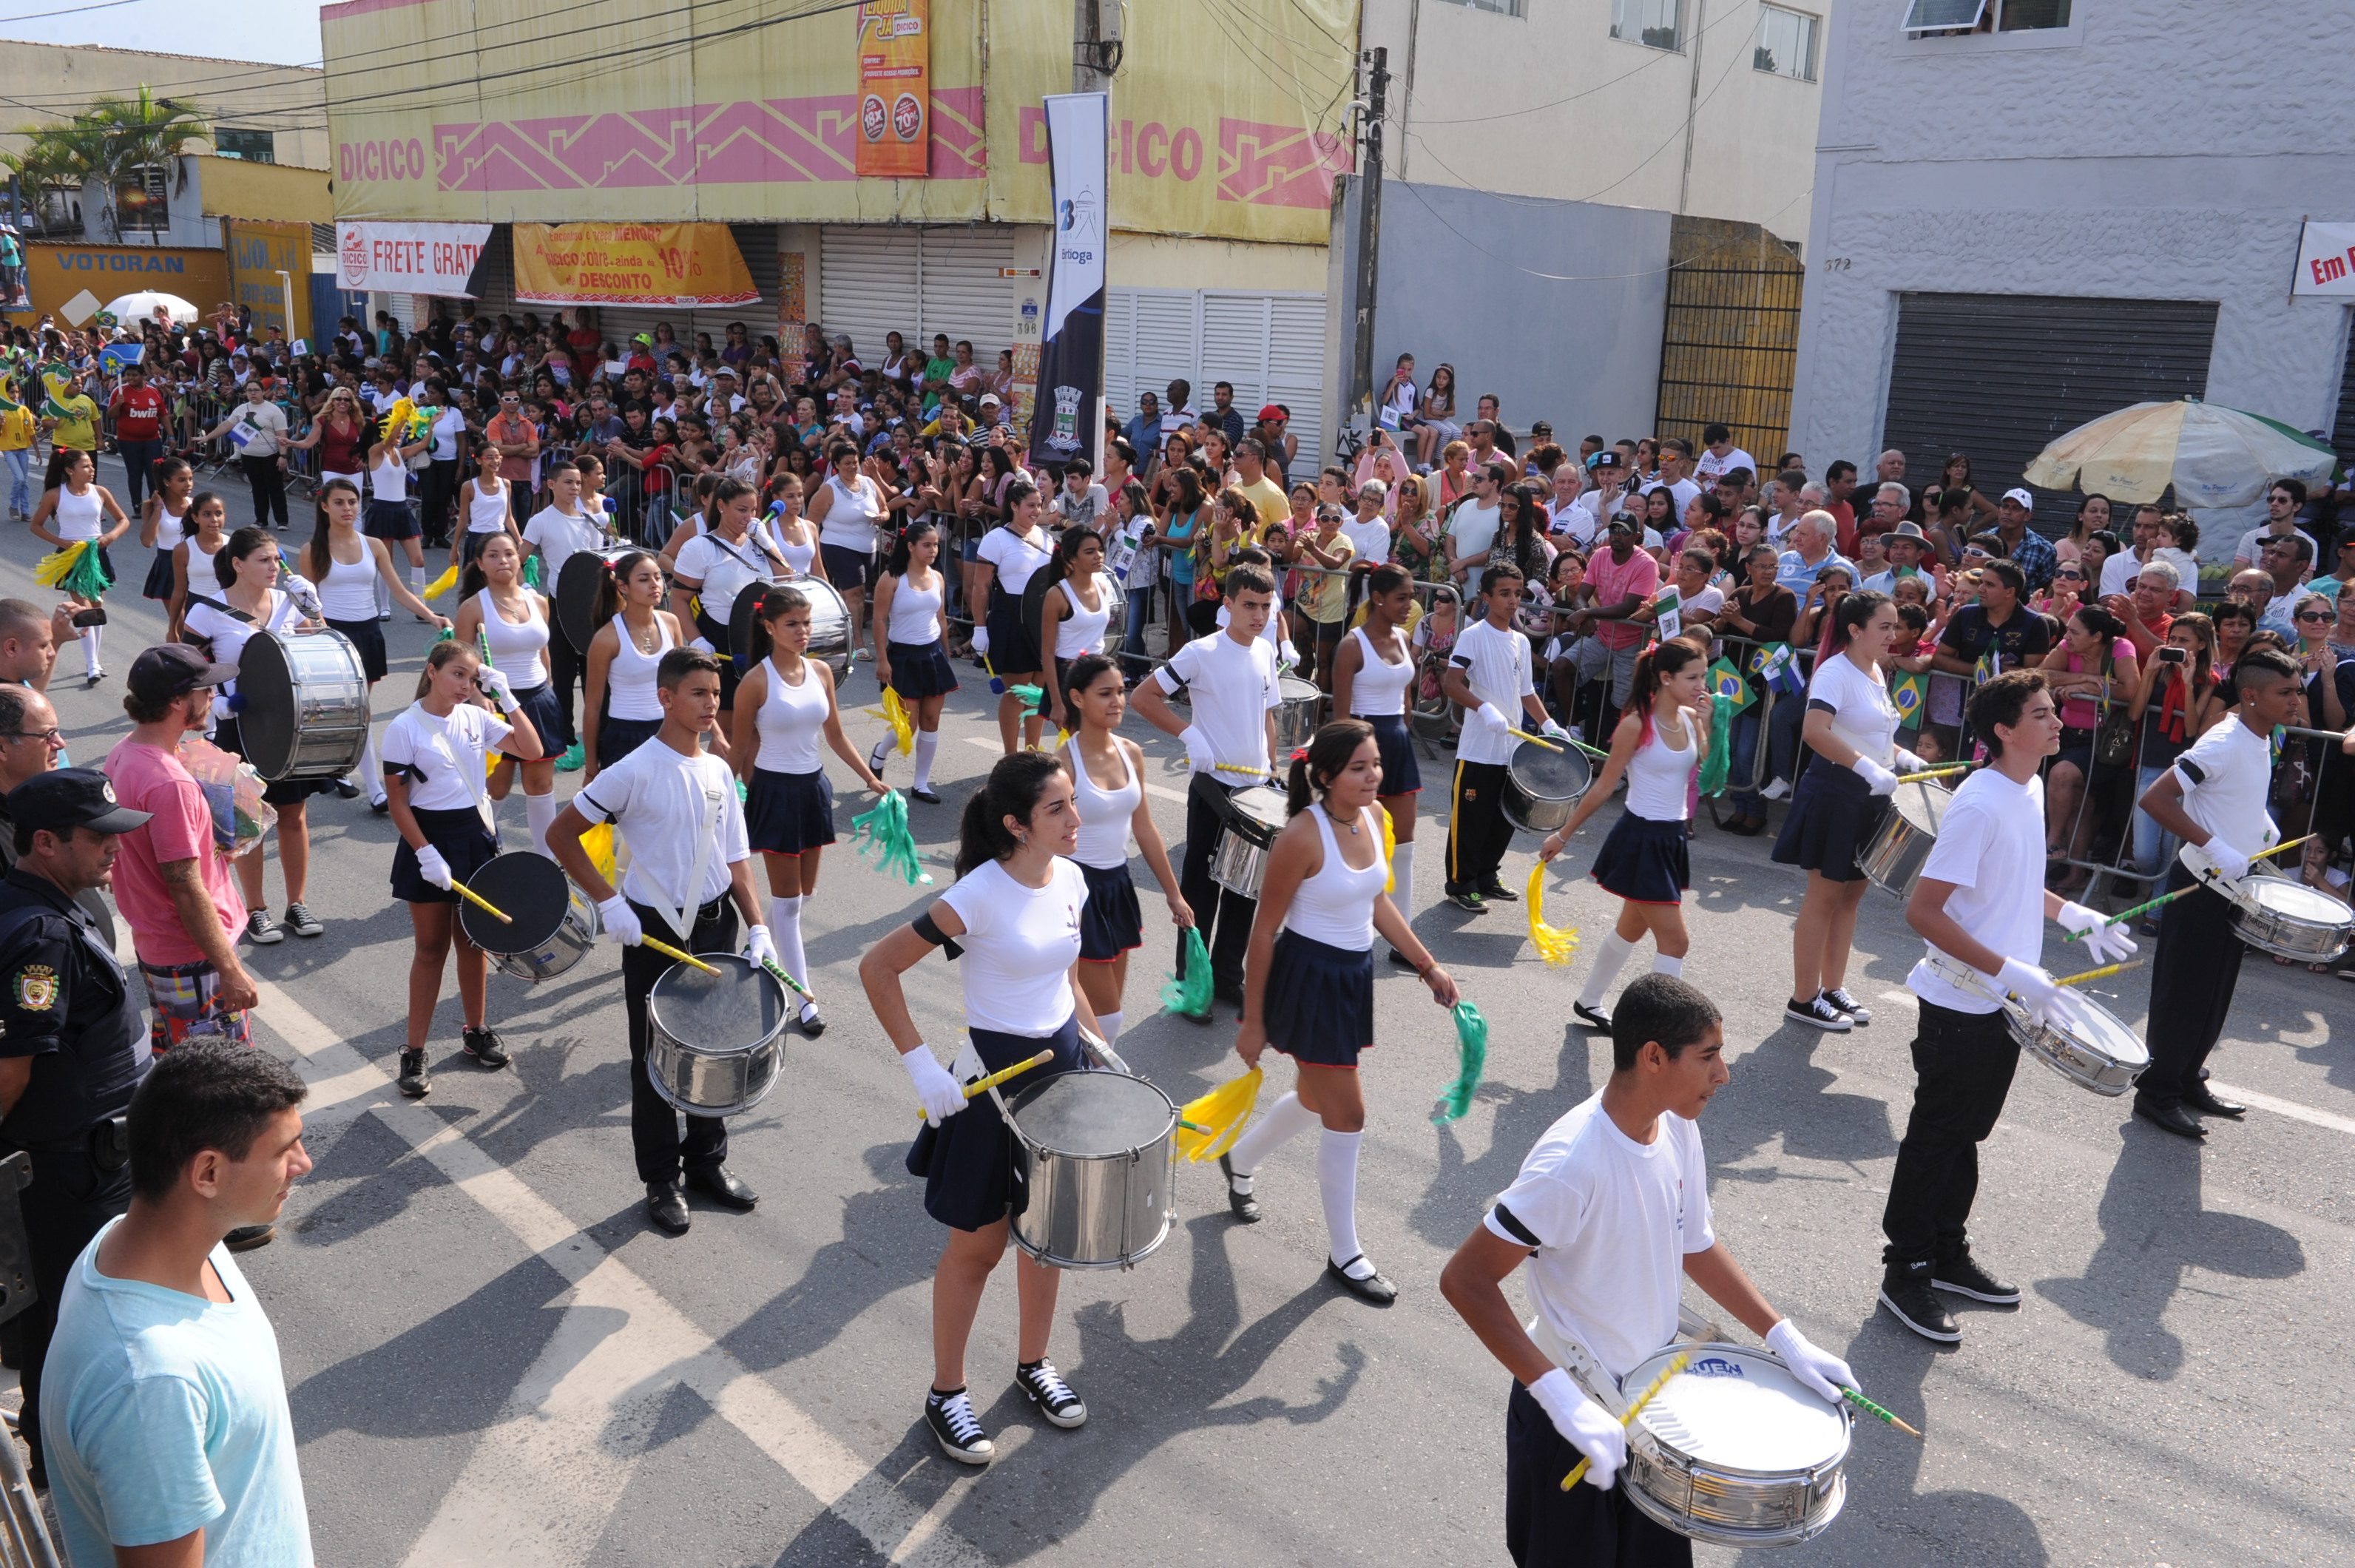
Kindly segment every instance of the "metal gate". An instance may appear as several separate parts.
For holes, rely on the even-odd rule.
[[[1673,223],[1654,433],[1685,437],[1699,450],[1704,428],[1714,421],[1730,426],[1736,444],[1770,466],[1786,448],[1805,268],[1785,244],[1758,225],[1677,215]]]

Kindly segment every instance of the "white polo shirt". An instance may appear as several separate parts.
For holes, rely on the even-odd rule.
[[[1187,689],[1191,710],[1189,763],[1194,773],[1232,789],[1260,781],[1243,774],[1218,772],[1217,763],[1263,768],[1271,763],[1265,714],[1281,705],[1275,646],[1263,638],[1241,644],[1223,627],[1214,635],[1187,643],[1156,677],[1167,695]]]

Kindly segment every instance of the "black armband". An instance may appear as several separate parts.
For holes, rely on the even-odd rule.
[[[1806,711],[1817,711],[1837,714],[1838,709],[1834,703],[1823,699],[1810,698],[1806,704]]]
[[[928,910],[915,917],[911,923],[911,928],[917,935],[931,944],[943,948],[948,960],[953,962],[962,955],[963,948],[937,926]]]
[[[1518,1218],[1500,1200],[1492,1207],[1491,1215],[1500,1228],[1534,1251],[1540,1247],[1539,1240]]]

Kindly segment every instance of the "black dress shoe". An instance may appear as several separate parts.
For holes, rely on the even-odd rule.
[[[1348,1265],[1335,1263],[1328,1258],[1327,1275],[1350,1293],[1372,1304],[1386,1307],[1394,1303],[1398,1294],[1396,1285],[1377,1272],[1361,1278],[1348,1274]],[[1354,1264],[1365,1261],[1360,1253],[1349,1262]]]
[[[2182,1104],[2190,1110],[2202,1114],[2238,1119],[2245,1115],[2247,1106],[2219,1098],[2202,1083],[2183,1093]]]
[[[1241,1010],[1244,1005],[1244,996],[1241,987],[1231,987],[1213,986],[1213,1003],[1225,1003]]]
[[[2134,1114],[2173,1135],[2196,1141],[2204,1139],[2206,1129],[2179,1104],[2163,1104],[2137,1096],[2132,1106]]]
[[[646,1185],[648,1214],[654,1224],[667,1234],[675,1236],[686,1233],[691,1226],[691,1216],[685,1200],[683,1189],[677,1181],[667,1182],[651,1182]]]
[[[1227,1184],[1227,1192],[1232,1215],[1240,1221],[1247,1224],[1259,1222],[1263,1216],[1254,1196],[1236,1189],[1234,1184],[1236,1178],[1229,1156],[1219,1156],[1219,1166]]]
[[[334,786],[335,792],[340,798],[348,800],[358,796],[360,793],[358,784],[347,777],[336,779]]]
[[[934,805],[941,804],[941,796],[928,787],[911,788],[910,795],[919,803]]]
[[[721,1207],[737,1211],[746,1211],[754,1208],[759,1199],[752,1189],[723,1165],[692,1170],[685,1176],[685,1187],[709,1198]]]
[[[1613,1021],[1609,1016],[1597,1008],[1589,1007],[1582,1001],[1573,1001],[1572,1012],[1588,1028],[1608,1033],[1613,1028]]]
[[[1394,947],[1389,950],[1389,961],[1391,965],[1412,972],[1419,972],[1414,962]]]

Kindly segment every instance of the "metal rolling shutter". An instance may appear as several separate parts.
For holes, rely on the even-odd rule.
[[[996,352],[1012,339],[1016,280],[1004,275],[1014,264],[1014,243],[1011,227],[1000,224],[914,230],[920,261],[918,320],[909,347],[928,348],[932,336],[941,333],[974,343],[976,362],[994,370]]]
[[[1194,291],[1107,288],[1105,358],[1107,403],[1124,425],[1137,414],[1137,396],[1147,389],[1160,399],[1171,379],[1195,380],[1199,361],[1199,294]]]
[[[847,334],[863,362],[879,363],[887,332],[896,330],[906,336],[919,331],[921,270],[916,229],[886,226],[826,227],[821,235],[820,315],[827,334]]]
[[[1994,496],[2018,483],[2022,470],[2051,440],[2079,425],[2133,403],[2205,395],[2218,307],[2215,302],[1929,293],[1902,293],[1897,338],[1889,380],[1882,445],[1903,451],[1915,488],[1935,481],[1949,453],[1968,453],[1977,487]],[[2040,496],[2036,525],[2048,535],[2065,532],[2075,514],[2073,497],[2049,492]],[[1854,453],[1860,468],[1870,474],[1872,453]]]
[[[1325,345],[1325,300],[1320,295],[1235,293],[1206,291],[1202,295],[1200,370],[1197,384],[1197,408],[1209,406],[1211,387],[1220,379],[1233,383],[1235,405],[1250,421],[1264,403],[1282,403],[1292,412],[1288,432],[1297,439],[1301,468],[1320,463],[1325,455],[1319,418]]]

